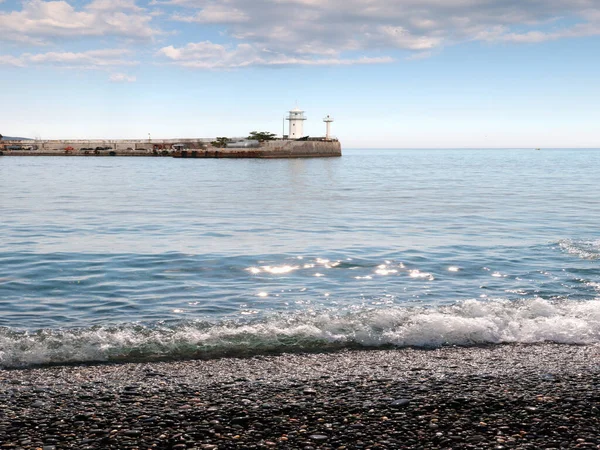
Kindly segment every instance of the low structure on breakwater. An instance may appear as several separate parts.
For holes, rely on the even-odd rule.
[[[303,123],[307,120],[302,110],[297,108],[292,110],[287,118],[289,122],[289,134],[277,139],[258,141],[248,141],[243,138],[230,140],[224,138],[210,139],[205,138],[187,139],[108,140],[0,140],[0,154],[15,156],[158,156],[171,156],[181,158],[299,158],[322,157],[338,157],[342,155],[340,142],[330,136],[330,126],[333,119],[328,115],[324,120],[327,126],[326,137],[315,137],[303,136]]]

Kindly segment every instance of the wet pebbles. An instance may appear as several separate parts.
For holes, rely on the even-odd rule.
[[[596,346],[566,346],[547,344],[530,346],[498,346],[486,348],[446,348],[429,351],[411,349],[280,356],[205,361],[40,368],[0,372],[0,449],[235,449],[268,448],[297,449],[451,449],[455,448],[476,449],[501,448],[540,449],[600,448],[600,348]]]

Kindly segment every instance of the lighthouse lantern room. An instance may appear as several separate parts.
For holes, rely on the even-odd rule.
[[[289,122],[289,139],[298,139],[304,136],[304,130],[303,132],[304,123],[307,119],[302,110],[297,107],[289,112],[289,116],[286,118]]]

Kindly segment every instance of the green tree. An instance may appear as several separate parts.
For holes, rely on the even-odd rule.
[[[218,148],[224,148],[228,145],[226,144],[232,141],[229,138],[225,137],[217,137],[216,140],[211,142],[211,145]]]
[[[268,141],[273,140],[276,138],[276,134],[268,132],[262,132],[252,131],[249,136],[248,139],[253,140],[257,140],[260,142]]]

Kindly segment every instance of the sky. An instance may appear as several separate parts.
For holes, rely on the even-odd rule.
[[[90,0],[0,0],[0,134],[45,139],[78,138],[185,138],[247,135],[251,131],[267,131],[282,135],[285,113],[297,106],[306,111],[305,135],[324,136],[324,116],[333,115],[332,133],[348,148],[487,148],[573,147],[600,148],[600,0]]]

